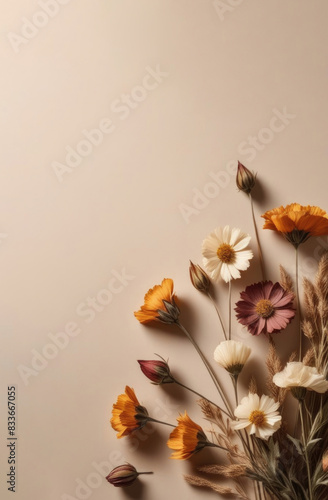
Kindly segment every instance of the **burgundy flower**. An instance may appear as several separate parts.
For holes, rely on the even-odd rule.
[[[138,360],[141,369],[145,376],[152,381],[152,383],[159,385],[166,383],[172,383],[175,381],[170,372],[168,364],[163,359],[162,361],[158,360]]]
[[[245,291],[241,293],[241,300],[236,305],[237,319],[242,325],[247,326],[249,332],[253,335],[259,335],[262,333],[276,333],[286,328],[295,315],[295,310],[293,307],[294,294],[285,290],[278,282],[274,284],[270,281],[264,281],[246,287]]]

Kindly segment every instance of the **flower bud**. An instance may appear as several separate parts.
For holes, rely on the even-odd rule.
[[[128,463],[116,467],[107,475],[106,479],[108,482],[116,487],[122,487],[129,486],[136,480],[139,475],[144,474],[152,474],[152,472],[138,472],[133,465]]]
[[[210,284],[211,283],[209,278],[205,271],[198,265],[194,265],[190,260],[189,274],[190,272],[190,279],[194,287],[199,291],[204,293],[208,293],[209,292]]]
[[[142,371],[147,378],[151,380],[153,384],[159,385],[167,383],[172,383],[175,381],[170,372],[169,366],[168,366],[167,362],[158,360],[138,360],[138,362]]]
[[[131,485],[135,480],[139,474],[135,468],[135,467],[127,463],[128,464],[121,465],[116,467],[110,472],[106,478],[108,482],[116,487],[123,487]]]
[[[257,176],[253,173],[247,168],[239,162],[238,163],[238,167],[236,179],[236,182],[238,189],[246,193],[247,194],[249,194],[255,185],[256,177]]]

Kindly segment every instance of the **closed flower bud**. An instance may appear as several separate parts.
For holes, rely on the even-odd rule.
[[[255,185],[256,177],[256,175],[252,173],[252,172],[239,162],[238,163],[238,167],[236,179],[236,182],[238,189],[246,193],[247,194],[249,194]]]
[[[106,478],[108,482],[116,487],[123,487],[130,486],[137,478],[141,474],[152,474],[152,472],[138,472],[132,464],[126,463],[128,464],[121,465],[116,467],[110,472]]]
[[[162,361],[158,360],[138,360],[138,362],[142,371],[147,378],[150,379],[153,384],[159,385],[167,383],[171,383],[175,382],[175,381],[170,372],[168,364],[163,359]]]
[[[209,292],[210,284],[210,280],[206,272],[198,265],[193,264],[190,260],[189,274],[190,272],[190,278],[193,285],[197,290],[204,293],[208,293]]]

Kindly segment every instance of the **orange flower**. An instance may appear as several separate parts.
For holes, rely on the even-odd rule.
[[[119,395],[116,404],[113,405],[111,424],[114,430],[118,432],[117,439],[130,434],[134,431],[143,427],[149,419],[147,410],[145,407],[141,406],[137,398],[133,389],[126,385],[124,394]]]
[[[159,321],[170,324],[176,323],[180,312],[175,302],[175,296],[173,292],[173,288],[174,284],[172,279],[164,279],[161,285],[156,285],[146,293],[143,306],[141,306],[140,310],[134,313],[135,317],[139,320],[140,323],[148,323],[152,321]]]
[[[315,236],[328,235],[328,214],[323,210],[315,206],[303,206],[297,203],[293,203],[284,207],[282,206],[266,212],[262,217],[265,219],[264,228],[274,230],[283,234],[287,240],[293,244],[297,248],[299,244],[303,243],[311,236]]]
[[[171,433],[167,444],[169,448],[176,451],[171,456],[172,459],[188,459],[195,453],[207,446],[212,444],[207,439],[202,428],[190,419],[190,418],[185,411],[185,415],[181,415],[177,419],[178,425]]]

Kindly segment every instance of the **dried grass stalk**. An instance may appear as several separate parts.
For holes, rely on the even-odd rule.
[[[255,375],[253,375],[250,380],[249,387],[249,392],[253,394],[257,394],[258,393],[258,389],[256,380],[254,376]]]
[[[291,353],[288,359],[288,363],[293,362],[297,359],[297,352],[295,351]]]
[[[293,282],[290,276],[282,265],[280,265],[280,283],[283,288],[288,292],[293,292]]]
[[[221,486],[216,483],[207,480],[194,475],[184,475],[185,480],[190,484],[194,486],[205,487],[209,488],[218,493],[222,495],[236,495],[236,490],[235,492],[232,488],[228,487]],[[239,494],[238,496],[234,498],[241,498],[244,500],[245,497],[241,497]]]
[[[271,394],[273,398],[281,404],[282,404],[285,398],[286,394],[286,390],[283,389],[275,385],[273,381],[273,376],[278,372],[282,371],[283,367],[280,359],[277,354],[276,349],[274,342],[269,335],[269,340],[270,344],[266,362],[268,373],[266,384],[268,390]]]
[[[315,284],[319,299],[323,301],[323,302],[327,302],[328,298],[328,253],[325,253],[321,258],[319,262],[317,275],[316,276]]]
[[[305,319],[311,324],[312,328],[312,337],[313,341],[318,342],[320,341],[320,334],[317,327],[318,322],[319,318],[318,308],[319,304],[319,299],[314,285],[306,278],[304,278],[303,281],[304,299],[304,303]]]
[[[206,419],[211,422],[216,424],[220,427],[224,425],[224,422],[221,410],[207,400],[202,398],[203,399],[198,400],[197,402],[199,405],[204,415],[205,419]]]
[[[217,425],[220,430],[223,434],[225,436],[229,439],[235,434],[231,427],[230,423],[228,419],[224,419],[221,410],[207,400],[205,399],[199,399],[198,403],[203,413],[206,420]]]
[[[236,464],[232,464],[230,465],[207,465],[199,467],[198,470],[205,473],[221,475],[228,478],[234,478],[244,476],[246,473],[246,467],[242,465]]]
[[[311,347],[310,347],[303,358],[303,364],[307,366],[315,366],[315,353],[313,348]]]
[[[311,340],[312,341],[319,337],[318,336],[316,333],[312,323],[308,320],[304,320],[302,323],[302,330],[305,336]]]

